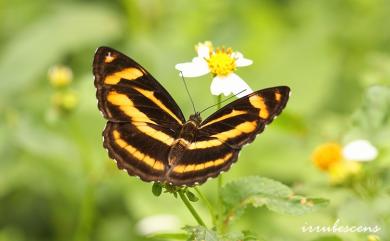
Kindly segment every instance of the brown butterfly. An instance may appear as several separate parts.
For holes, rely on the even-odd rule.
[[[237,160],[239,152],[244,145],[253,141],[257,135],[263,131],[265,126],[271,122],[284,108],[289,98],[290,88],[286,86],[273,87],[256,91],[244,97],[240,98],[221,108],[203,121],[198,112],[192,115],[186,121],[181,110],[174,100],[161,84],[141,66],[129,57],[109,47],[101,47],[96,50],[93,65],[93,72],[95,79],[96,94],[98,101],[98,107],[107,121],[103,134],[104,138],[104,146],[108,151],[110,157],[116,161],[119,168],[124,169],[131,175],[137,176],[146,181],[154,181],[179,186],[183,185],[190,186],[203,183],[209,178],[218,176],[222,172],[228,170],[232,164]]]

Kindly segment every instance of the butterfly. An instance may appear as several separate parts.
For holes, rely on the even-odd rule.
[[[119,169],[125,169],[129,175],[137,176],[144,181],[151,181],[164,183],[176,186],[193,186],[203,183],[210,178],[216,177],[222,172],[227,171],[236,160],[241,149],[244,145],[252,142],[255,138],[284,108],[289,98],[290,88],[286,86],[280,86],[259,90],[232,102],[218,110],[203,121],[199,113],[192,114],[186,121],[180,108],[168,92],[154,77],[135,61],[118,51],[108,47],[99,47],[94,55],[93,67],[94,81],[98,103],[98,107],[107,121],[103,134],[103,145],[107,150],[110,158],[115,160]]]

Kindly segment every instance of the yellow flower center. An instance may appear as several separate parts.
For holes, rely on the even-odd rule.
[[[215,52],[211,53],[209,59],[207,59],[208,64],[210,71],[213,75],[221,76],[225,76],[235,71],[236,69],[236,61],[232,56],[231,58],[232,50],[231,48],[224,49],[226,48],[219,49],[221,48],[217,48]]]
[[[342,153],[341,146],[337,143],[325,143],[325,144],[318,146],[314,151],[312,155],[312,159],[315,165],[320,169],[325,171],[329,170],[331,166],[342,161]]]

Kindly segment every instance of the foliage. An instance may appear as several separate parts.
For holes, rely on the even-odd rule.
[[[295,195],[291,189],[284,185],[276,181],[267,178],[254,176],[239,179],[228,183],[222,190],[222,197],[226,208],[227,216],[225,220],[228,222],[235,218],[239,217],[247,206],[251,205],[255,207],[259,207],[264,205],[269,209],[276,212],[293,215],[302,215],[327,205],[328,201],[320,198],[307,198]]]

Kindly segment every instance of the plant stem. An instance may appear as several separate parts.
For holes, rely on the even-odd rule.
[[[205,204],[207,207],[211,217],[213,227],[216,227],[216,215],[214,209],[209,201],[203,194],[198,187],[194,187],[194,188],[196,192],[200,198]]]
[[[222,175],[221,173],[218,177],[217,186],[217,199],[218,215],[217,217],[219,222],[217,223],[220,224],[222,223],[221,220],[220,220],[223,215],[223,207],[221,191],[223,183]],[[218,110],[222,108],[221,107],[222,94],[221,94],[217,96],[217,108]],[[221,228],[219,228],[219,229],[223,229]],[[218,226],[217,228],[218,230]]]
[[[191,213],[192,215],[195,219],[199,225],[206,227],[205,223],[203,221],[190,202],[185,195],[182,189],[178,191],[180,197],[187,208]]]

